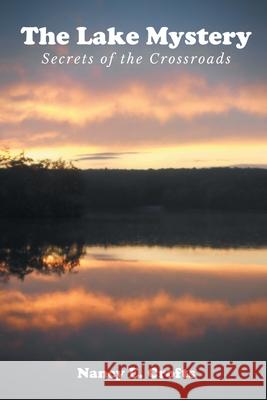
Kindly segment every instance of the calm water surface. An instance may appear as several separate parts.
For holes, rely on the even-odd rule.
[[[0,352],[1,360],[75,360],[110,359],[266,359],[267,309],[267,215],[248,215],[204,215],[192,214],[188,215],[150,216],[104,216],[84,221],[23,223],[19,221],[3,221],[0,243]]]

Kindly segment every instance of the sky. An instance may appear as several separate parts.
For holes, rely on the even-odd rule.
[[[64,0],[40,2],[27,0],[1,1],[0,31],[0,148],[8,148],[13,152],[23,151],[35,158],[61,158],[74,161],[80,168],[167,168],[267,164],[267,87],[266,22],[267,2],[263,0],[246,1],[190,0],[138,0],[134,2],[101,0]],[[147,25],[158,29],[165,25],[172,31],[197,31],[202,28],[211,31],[227,32],[250,31],[252,35],[244,49],[240,50],[233,46],[186,46],[182,44],[176,49],[171,50],[162,45],[148,46],[144,44]],[[140,43],[135,46],[77,46],[74,39],[77,25],[88,27],[88,34],[114,26],[124,32],[135,31],[140,34]],[[68,31],[72,38],[67,46],[24,46],[25,37],[19,33],[22,26],[45,26],[53,32]],[[149,64],[149,57],[154,51],[166,56],[218,56],[223,52],[232,58],[230,64],[217,65],[197,64],[189,65]],[[83,55],[92,56],[97,60],[104,55],[109,55],[115,50],[118,56],[110,68],[95,61],[92,65],[43,65],[41,61],[44,52],[49,52],[52,56]],[[144,61],[139,65],[119,65],[118,58],[129,51],[136,56],[143,55]]]

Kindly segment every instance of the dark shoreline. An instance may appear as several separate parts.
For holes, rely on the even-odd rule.
[[[177,246],[192,246],[216,248],[260,248],[267,247],[267,213],[229,212],[214,212],[210,213],[196,212],[164,212],[156,214],[132,213],[96,213],[83,218],[33,218],[29,219],[1,218],[2,235],[0,235],[0,247],[15,247],[19,243],[23,245],[29,242],[39,243],[44,242],[50,244],[62,246],[66,244],[77,243],[84,245],[116,246],[121,245],[140,245],[172,247]]]
[[[165,212],[267,212],[267,170],[263,169],[244,168],[167,169],[153,170],[105,170],[50,169],[29,167],[12,168],[0,169],[0,217],[47,218],[64,218],[83,217],[97,213],[111,213],[123,212],[136,214],[136,212],[155,215]]]

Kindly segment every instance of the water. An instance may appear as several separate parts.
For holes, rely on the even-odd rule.
[[[3,221],[0,242],[0,360],[30,360],[159,359],[219,359],[266,359],[267,351],[265,341],[267,330],[267,215],[255,214],[215,214],[153,215],[104,215],[82,221],[33,222]]]

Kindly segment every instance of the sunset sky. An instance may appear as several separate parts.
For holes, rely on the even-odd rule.
[[[25,150],[27,154],[37,158],[62,158],[76,161],[76,165],[82,168],[154,168],[219,166],[247,164],[267,164],[267,89],[266,20],[267,4],[265,0],[212,1],[138,0],[134,2],[101,0],[49,1],[10,0],[1,4],[0,69],[0,146],[9,148],[13,151]],[[130,51],[135,55],[142,55],[147,59],[155,50],[163,55],[210,55],[219,56],[223,51],[232,58],[230,65],[152,65],[146,62],[140,65],[119,65],[117,61],[109,68],[98,64],[88,65],[42,65],[41,60],[43,52],[49,52],[54,55],[107,55],[113,51],[123,54]],[[20,31],[22,26],[44,26],[55,32],[66,31],[73,35],[77,26],[86,26],[90,32],[103,31],[112,26],[122,31],[135,31],[141,34],[140,44],[136,46],[77,46],[74,39],[68,46],[25,46]],[[180,46],[173,51],[163,46],[148,47],[144,45],[144,34],[146,26],[167,26],[174,31],[196,31],[204,27],[209,31],[252,31],[252,36],[244,49],[239,50],[232,46]]]

